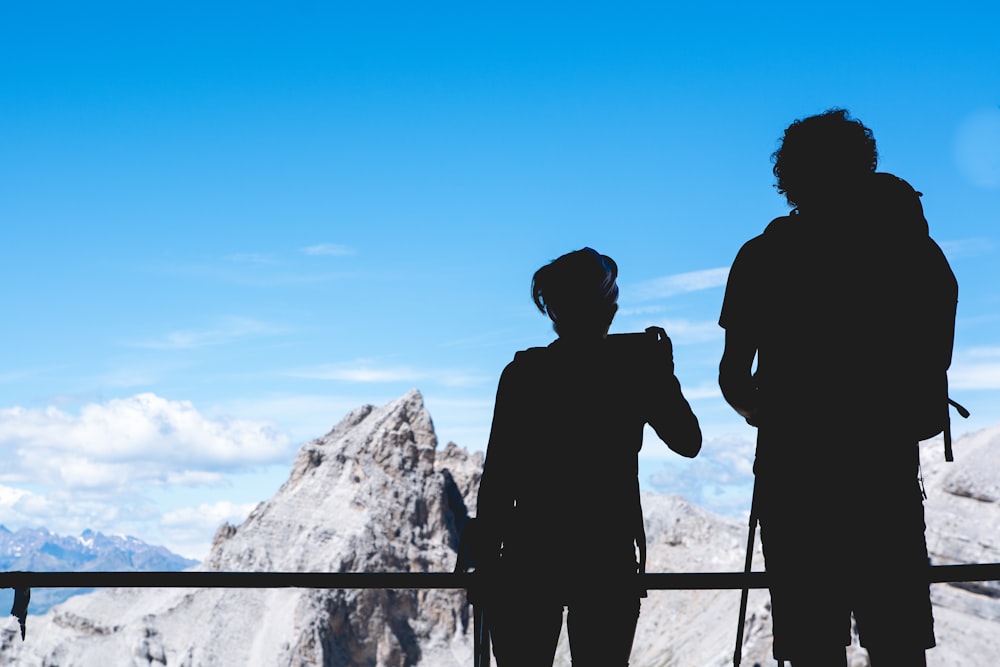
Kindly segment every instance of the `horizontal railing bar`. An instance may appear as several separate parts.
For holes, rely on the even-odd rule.
[[[969,564],[937,565],[931,567],[930,583],[948,583],[992,581],[1000,581],[1000,563],[992,563],[988,564]]]
[[[306,572],[220,572],[214,571],[150,572],[0,572],[0,588],[306,588],[329,589],[464,589],[474,582],[474,574],[448,572],[376,572],[354,573]],[[738,590],[744,587],[758,589],[767,587],[767,572],[714,572],[674,573],[639,574],[641,585],[649,590]],[[930,568],[929,582],[934,583],[1000,581],[1000,563],[980,564],[937,565]]]

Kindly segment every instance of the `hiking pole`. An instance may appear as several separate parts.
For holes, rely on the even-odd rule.
[[[454,573],[472,573],[473,577],[466,591],[467,602],[472,605],[473,619],[473,653],[474,667],[490,667],[490,636],[487,618],[485,601],[487,596],[484,590],[487,586],[483,579],[486,575],[477,568],[477,557],[482,539],[480,524],[475,518],[469,517],[460,534]]]
[[[749,589],[749,577],[752,565],[753,548],[755,540],[757,520],[757,480],[755,476],[751,502],[747,546],[744,571],[744,584],[741,591],[741,598],[736,643],[733,658],[734,667],[739,667],[741,663],[741,658]]]
[[[490,663],[490,637],[484,605],[480,604],[473,604],[474,624],[474,641],[473,639],[474,663],[475,667],[489,667]]]

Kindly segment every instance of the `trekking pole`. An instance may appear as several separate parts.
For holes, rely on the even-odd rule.
[[[740,667],[744,632],[744,627],[748,602],[749,584],[748,578],[751,572],[753,551],[756,533],[757,517],[756,509],[757,503],[757,480],[755,476],[751,502],[747,546],[744,571],[745,578],[741,593],[739,620],[737,631],[736,643],[733,658],[734,667]]]
[[[454,572],[459,573],[473,573],[473,579],[466,592],[467,600],[472,605],[473,619],[473,655],[474,667],[490,667],[490,637],[485,604],[486,595],[484,591],[487,583],[481,580],[485,575],[481,572],[476,576],[476,556],[481,538],[479,524],[476,519],[470,517],[463,528],[460,535]]]
[[[474,667],[489,667],[491,650],[490,645],[490,637],[484,605],[480,604],[473,605],[474,623]]]

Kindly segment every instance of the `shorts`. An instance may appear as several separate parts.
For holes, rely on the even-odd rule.
[[[486,615],[498,667],[552,667],[553,661],[562,627],[564,607],[573,667],[627,667],[640,610],[640,600],[636,594],[621,594],[606,596],[597,595],[565,605],[544,595],[522,590],[517,592],[511,591],[487,605]]]
[[[926,649],[935,645],[929,587],[929,560],[926,547],[922,493],[916,476],[896,480],[872,479],[862,473],[861,478],[824,488],[822,483],[788,483],[760,492],[758,512],[765,562],[770,584],[775,659],[787,660],[819,648],[833,648],[851,644],[851,614],[857,621],[860,643],[867,648]]]

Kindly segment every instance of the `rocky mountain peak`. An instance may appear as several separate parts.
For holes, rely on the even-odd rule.
[[[325,436],[307,443],[299,450],[288,484],[292,486],[332,457],[339,467],[349,465],[353,472],[362,473],[375,465],[387,474],[396,476],[407,471],[418,470],[426,474],[433,471],[437,440],[432,421],[419,391],[413,389],[403,396],[379,408],[369,405],[362,406],[351,411]]]
[[[349,413],[328,434],[303,445],[295,459],[289,479],[271,499],[259,505],[239,527],[222,527],[204,567],[211,570],[335,571],[427,571],[451,560],[466,510],[462,495],[455,493],[453,476],[436,469],[437,437],[420,393],[414,390],[381,407],[364,406]],[[452,449],[448,462],[461,468],[469,465]]]

